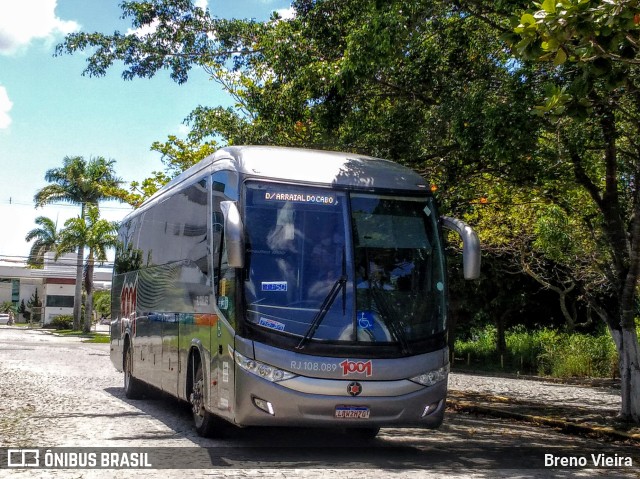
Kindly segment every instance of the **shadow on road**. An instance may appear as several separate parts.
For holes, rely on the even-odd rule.
[[[361,440],[341,429],[265,427],[238,428],[223,422],[216,438],[202,438],[195,433],[188,404],[158,391],[143,400],[127,400],[122,388],[107,388],[107,392],[139,410],[141,414],[150,416],[164,423],[172,432],[168,434],[156,431],[133,431],[119,438],[125,443],[133,439],[146,439],[148,447],[154,447],[154,440],[170,437],[187,439],[193,443],[193,448],[181,448],[171,455],[172,467],[185,468],[203,467],[272,468],[405,469],[474,471],[492,478],[496,469],[518,469],[520,477],[540,477],[536,470],[545,469],[545,458],[550,454],[556,457],[584,457],[590,466],[601,457],[632,457],[634,465],[640,464],[640,450],[632,446],[591,441],[571,436],[556,435],[551,443],[547,434],[552,430],[496,419],[480,418],[464,414],[448,413],[442,428],[436,431],[423,429],[384,429],[375,440]],[[564,477],[564,469],[554,469],[554,477]],[[569,467],[566,478],[575,476]],[[487,421],[493,422],[495,427],[487,428]],[[498,429],[509,433],[496,434]]]

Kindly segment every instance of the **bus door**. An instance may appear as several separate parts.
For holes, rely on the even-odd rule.
[[[212,174],[212,251],[215,297],[217,320],[211,336],[211,358],[212,384],[210,396],[210,404],[213,412],[232,421],[234,414],[235,394],[234,363],[233,352],[235,348],[236,312],[236,284],[237,278],[235,268],[229,267],[225,242],[223,238],[225,220],[221,205],[225,201],[234,201],[238,199],[238,178],[235,172],[223,170]],[[215,392],[213,384],[215,380]]]
[[[231,419],[234,413],[233,406],[235,404],[234,381],[234,361],[233,357],[236,320],[235,306],[236,294],[236,276],[235,269],[226,266],[226,253],[223,246],[217,295],[218,319],[212,337],[212,359],[215,363],[215,368],[217,372],[217,384],[218,388],[215,408],[217,414]]]

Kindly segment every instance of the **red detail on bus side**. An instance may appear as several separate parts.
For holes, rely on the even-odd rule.
[[[127,320],[131,326],[131,332],[134,337],[136,333],[136,322],[137,290],[137,276],[134,282],[125,282],[122,288],[120,300],[121,315],[121,332],[124,332],[125,324],[125,320]]]

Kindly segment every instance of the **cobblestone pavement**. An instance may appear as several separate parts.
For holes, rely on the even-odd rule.
[[[632,440],[640,444],[640,427],[621,422],[618,417],[621,402],[619,380],[578,380],[549,382],[538,378],[517,379],[506,375],[492,377],[469,374],[452,374],[449,383],[449,404],[452,408],[469,412],[484,413],[489,412],[492,416],[523,419],[533,422],[555,426],[567,431],[584,434],[595,434],[617,440]]]
[[[370,478],[379,477],[408,478],[439,477],[638,477],[639,450],[636,444],[562,434],[553,429],[510,420],[449,411],[439,431],[415,429],[384,429],[372,443],[363,443],[348,435],[325,430],[301,429],[229,429],[224,439],[200,438],[194,431],[188,410],[183,403],[166,397],[151,400],[131,401],[124,398],[121,374],[116,372],[109,360],[107,344],[87,344],[76,338],[62,338],[43,331],[0,326],[0,448],[108,448],[112,447],[151,448],[171,456],[170,463],[178,465],[197,458],[203,451],[214,456],[216,468],[199,469],[143,470],[58,469],[54,470],[0,469],[0,477],[107,478],[164,477],[168,475],[184,477],[310,477]],[[607,416],[620,406],[615,389],[578,387],[505,378],[450,374],[452,396],[469,395],[500,397],[515,401],[535,401],[551,404],[587,405]],[[544,467],[544,454],[563,456],[632,458],[634,467],[600,468],[579,467],[554,469]]]

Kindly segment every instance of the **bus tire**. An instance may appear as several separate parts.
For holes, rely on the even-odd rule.
[[[204,376],[201,363],[198,361],[196,372],[192,382],[192,389],[189,397],[189,401],[194,421],[196,432],[203,437],[209,437],[213,436],[215,430],[216,420],[215,416],[206,410],[204,406],[205,402],[204,391]]]
[[[133,376],[132,370],[133,356],[132,349],[129,344],[126,344],[123,362],[124,378],[124,384],[125,396],[129,399],[141,399],[144,395],[145,390],[144,383]]]

